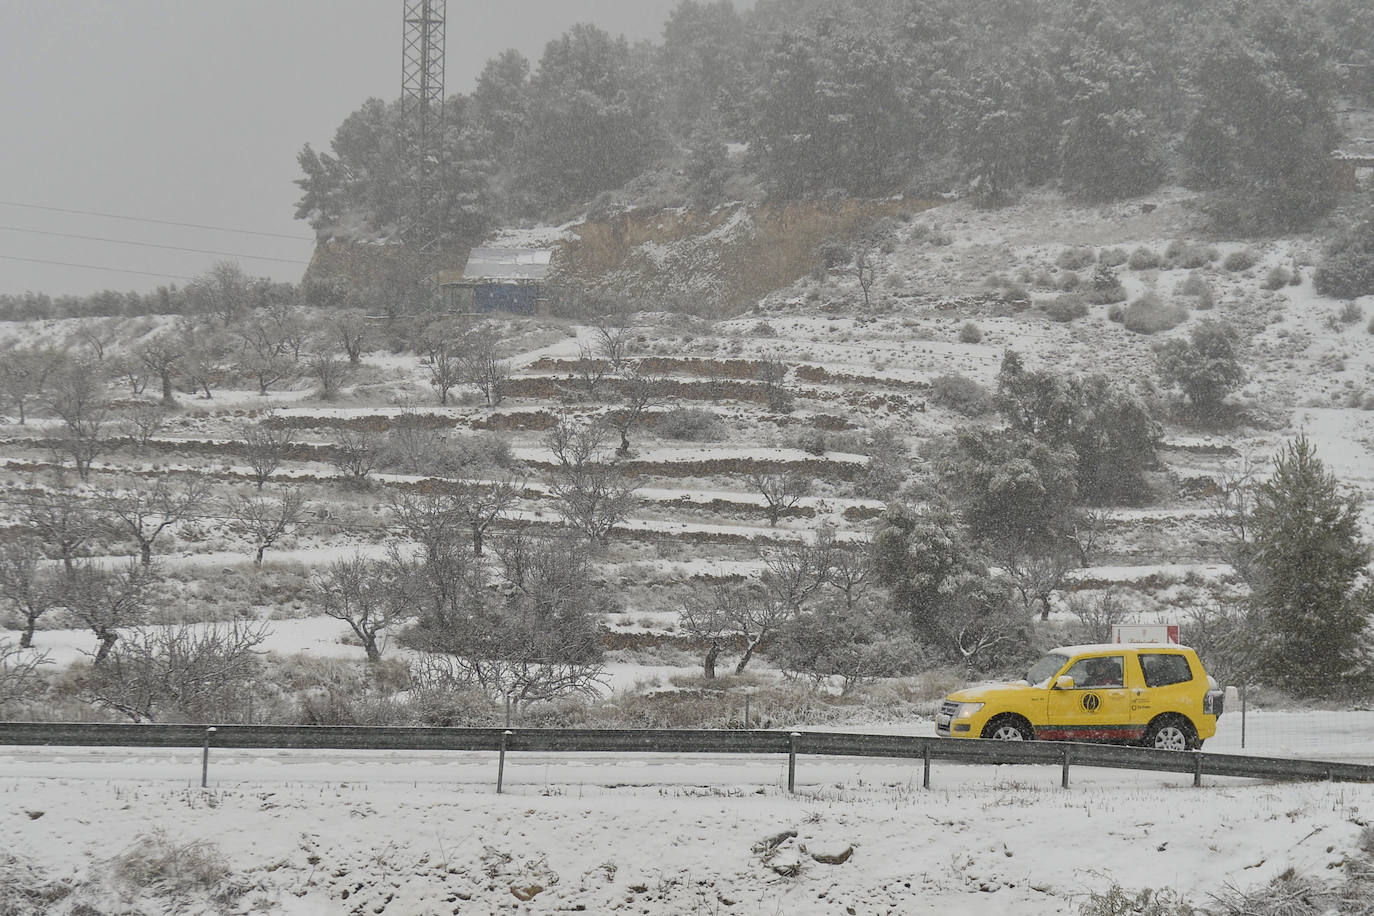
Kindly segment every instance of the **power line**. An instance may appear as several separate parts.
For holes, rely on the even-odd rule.
[[[153,218],[137,217],[86,210],[55,207],[8,201],[0,201],[0,206],[6,206],[29,209],[99,217],[104,218],[172,226],[242,234],[299,241],[315,241],[308,237],[234,228],[182,222]]]
[[[0,255],[0,259],[33,263],[104,271],[171,279],[190,280],[196,279],[195,277],[102,266],[7,255]]]
[[[259,256],[212,250],[109,238],[8,226],[0,226],[0,230],[54,237],[84,240],[126,245],[223,256],[251,260],[269,261],[300,265],[308,262],[296,259],[288,259],[269,256]]]

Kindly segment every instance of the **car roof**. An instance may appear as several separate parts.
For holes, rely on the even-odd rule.
[[[1151,651],[1168,651],[1175,652],[1192,651],[1189,647],[1171,643],[1100,643],[1058,647],[1050,650],[1049,653],[1075,655],[1101,652],[1104,653],[1124,650]]]

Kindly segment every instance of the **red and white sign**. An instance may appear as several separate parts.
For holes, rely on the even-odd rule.
[[[1178,644],[1180,640],[1180,629],[1177,624],[1161,625],[1112,625],[1112,642],[1120,643],[1162,644],[1160,643]]]

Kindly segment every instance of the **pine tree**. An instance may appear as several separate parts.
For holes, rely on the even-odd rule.
[[[1371,552],[1359,537],[1360,498],[1341,491],[1335,478],[1327,471],[1304,435],[1291,442],[1274,460],[1274,475],[1257,489],[1251,521],[1252,538],[1245,551],[1252,577],[1252,614],[1259,627],[1259,656],[1263,667],[1255,674],[1306,695],[1328,695],[1365,669],[1368,615],[1374,603],[1369,586],[1361,582]]]

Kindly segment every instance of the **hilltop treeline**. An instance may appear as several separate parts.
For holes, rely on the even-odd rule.
[[[548,44],[537,63],[508,50],[490,59],[471,93],[448,98],[440,130],[442,153],[421,182],[398,104],[370,98],[340,126],[327,152],[304,147],[298,213],[324,237],[357,238],[420,234],[468,242],[496,223],[519,218],[553,219],[617,205],[712,205],[723,200],[970,192],[993,204],[1020,187],[1054,183],[1087,200],[1138,194],[1168,180],[1213,190],[1213,215],[1222,226],[1277,229],[1300,225],[1331,205],[1322,164],[1338,141],[1334,102],[1342,94],[1374,99],[1374,10],[1358,0],[891,0],[761,0],[753,11],[737,11],[729,1],[683,0],[665,22],[662,42],[633,45],[592,25],[578,25]]]

